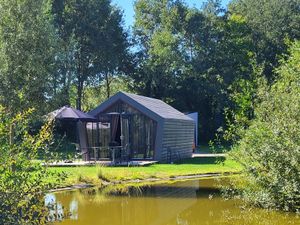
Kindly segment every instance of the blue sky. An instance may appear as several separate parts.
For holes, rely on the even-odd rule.
[[[119,6],[120,8],[124,10],[124,17],[125,25],[128,27],[133,25],[134,19],[134,10],[133,8],[134,0],[112,0],[113,4],[115,4]],[[207,2],[204,0],[185,0],[185,1],[189,6],[199,8],[202,6],[203,2]],[[223,7],[224,6],[226,6],[230,0],[222,0]]]

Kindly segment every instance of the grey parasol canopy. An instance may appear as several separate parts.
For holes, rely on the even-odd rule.
[[[63,107],[48,114],[51,118],[54,118],[60,120],[80,121],[91,122],[97,122],[98,120],[94,117],[90,115],[79,110],[73,108],[69,106],[63,106]]]

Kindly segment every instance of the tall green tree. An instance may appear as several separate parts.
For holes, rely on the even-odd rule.
[[[273,78],[273,70],[278,64],[279,56],[287,51],[287,47],[285,39],[295,40],[300,38],[300,0],[236,0],[229,5],[229,11],[243,16],[246,20],[247,24],[251,27],[252,33],[252,38],[255,45],[255,51],[257,59],[260,64],[265,63],[265,75],[269,78]]]
[[[110,96],[110,87],[111,77],[121,71],[125,68],[126,57],[128,52],[128,44],[127,35],[122,26],[122,14],[120,10],[112,5],[110,0],[69,0],[63,1],[53,0],[53,12],[55,16],[55,20],[59,35],[62,40],[62,43],[65,47],[65,51],[61,60],[63,65],[59,72],[63,80],[69,79],[67,75],[71,76],[74,75],[74,79],[71,83],[76,84],[77,90],[77,108],[81,110],[84,87],[88,84],[97,83],[104,79],[106,83],[107,96]],[[70,88],[69,84],[66,88]]]
[[[253,45],[250,37],[251,31],[242,16],[226,13],[219,1],[210,1],[201,9],[189,8],[181,1],[159,1],[155,0],[149,1],[136,1],[136,18],[134,32],[139,48],[137,73],[133,76],[137,92],[147,95],[164,99],[174,106],[182,111],[199,111],[201,140],[207,141],[213,137],[216,130],[225,123],[224,107],[232,107],[233,102],[229,99],[230,88],[237,79],[249,79],[251,71],[251,65],[249,61],[252,57]]]
[[[45,108],[45,101],[47,100],[48,82],[53,69],[53,64],[55,44],[54,33],[51,16],[49,12],[49,6],[48,1],[42,0],[26,0],[22,1],[12,0],[1,0],[0,3],[0,103],[4,105],[8,111],[16,112],[21,109],[25,109],[29,107],[34,107],[40,111]]]
[[[182,59],[179,49],[180,41],[175,23],[179,25],[181,20],[182,14],[185,9],[185,7],[182,1],[174,1],[166,0],[160,1],[154,0],[148,1],[144,0],[140,0],[135,2],[135,20],[134,31],[135,39],[138,44],[139,51],[137,55],[137,70],[133,77],[136,83],[135,87],[139,93],[149,96],[166,99],[166,98],[170,97],[170,93],[175,84],[177,76],[180,76],[182,63]]]

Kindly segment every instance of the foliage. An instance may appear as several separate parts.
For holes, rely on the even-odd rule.
[[[127,62],[128,45],[127,36],[122,26],[122,14],[120,10],[112,5],[110,0],[83,0],[85,1],[70,0],[66,1],[54,0],[52,9],[54,16],[55,25],[58,29],[59,36],[63,49],[62,54],[58,61],[63,65],[59,69],[58,73],[62,80],[66,82],[62,87],[55,86],[62,91],[67,88],[67,94],[71,84],[76,85],[76,92],[77,96],[76,103],[78,109],[81,109],[84,88],[87,83],[99,82],[105,79],[106,85],[107,96],[110,97],[110,85],[111,77],[115,76],[117,72],[121,72],[125,71],[125,62]]]
[[[160,1],[155,0],[149,1],[140,0],[135,3],[136,19],[134,29],[135,38],[140,50],[137,55],[137,70],[132,76],[135,82],[134,87],[137,92],[149,96],[160,98],[182,111],[199,111],[200,127],[200,134],[202,141],[208,141],[220,126],[225,125],[224,108],[228,107],[233,108],[229,96],[231,91],[229,87],[239,80],[248,80],[252,71],[251,61],[253,57],[253,46],[251,38],[251,32],[243,16],[235,14],[226,14],[219,1],[210,1],[201,9],[189,8],[181,1],[174,1],[170,0]]]
[[[53,186],[48,181],[49,177],[55,179],[54,173],[50,172],[43,166],[38,163],[33,162],[37,155],[38,150],[46,150],[50,141],[52,136],[51,129],[51,123],[48,123],[43,126],[39,133],[35,135],[31,135],[28,129],[29,122],[33,110],[31,110],[11,116],[5,108],[0,107],[0,194],[0,223],[9,225],[26,224],[46,224],[47,220],[48,210],[44,202],[44,192]]]
[[[264,73],[269,79],[273,79],[274,77],[273,69],[278,65],[278,56],[287,51],[287,47],[285,39],[295,40],[300,38],[300,11],[299,7],[300,1],[298,0],[234,0],[229,6],[229,11],[243,16],[251,29],[251,37],[255,46],[256,57],[259,64],[264,63],[265,66]]]
[[[0,103],[12,111],[17,112],[25,108],[35,107],[41,112],[45,107],[46,95],[49,90],[48,81],[53,68],[55,44],[54,31],[51,21],[51,16],[49,13],[49,6],[48,1],[42,0],[26,0],[22,1],[14,0],[1,0],[0,3],[0,90]]]
[[[87,87],[84,91],[83,95],[84,97],[84,101],[82,105],[83,110],[86,111],[92,110],[107,99],[106,81],[101,81],[98,86]],[[117,77],[112,77],[110,83],[110,95],[113,95],[120,91],[129,92],[131,91],[131,83],[132,83],[131,79],[130,79],[125,76],[115,76]],[[71,97],[71,103],[75,103],[75,99]]]
[[[220,0],[209,0],[200,8],[190,7],[182,0],[135,0],[135,21],[132,33],[124,28],[122,10],[112,4],[112,0],[36,0],[0,0],[0,103],[10,110],[16,112],[29,107],[36,107],[37,114],[41,115],[65,105],[72,105],[87,111],[109,97],[119,89],[123,89],[152,97],[160,98],[181,111],[188,112],[194,111],[199,113],[199,135],[202,142],[207,142],[213,138],[218,128],[227,126],[226,117],[233,117],[232,111],[247,123],[252,119],[256,96],[257,82],[266,78],[271,84],[277,75],[272,70],[278,63],[278,56],[286,52],[288,40],[299,39],[299,0],[282,1],[278,0],[235,0],[230,3],[228,9],[223,8]],[[130,80],[129,84],[119,85],[124,81]]]
[[[245,79],[241,78],[236,80],[229,88],[230,90],[230,94],[229,96],[234,105],[231,109],[229,107],[225,111],[226,121],[226,126],[225,130],[221,129],[217,136],[221,139],[219,140],[221,145],[225,143],[232,144],[239,140],[243,137],[245,131],[250,125],[254,117],[254,110],[261,100],[265,94],[268,88],[267,80],[263,75],[263,68],[253,64],[253,71],[249,79]]]
[[[53,140],[51,146],[49,146],[49,151],[43,152],[45,151],[39,151],[38,158],[38,159],[43,160],[48,160],[48,162],[61,161],[73,161],[79,158],[80,156],[77,148],[73,141],[68,138],[68,136],[64,135],[60,135],[54,128],[53,131],[54,135],[53,136]]]
[[[0,113],[0,158],[1,213],[0,223],[21,223],[30,219],[24,215],[22,210],[28,209],[30,215],[38,220],[46,215],[45,209],[39,206],[34,215],[34,204],[41,206],[42,202],[39,197],[48,186],[42,180],[47,178],[48,174],[43,167],[31,163],[38,149],[45,150],[43,156],[47,156],[49,152],[44,143],[50,141],[49,125],[44,126],[38,134],[34,135],[28,131],[29,122],[28,118],[34,116],[31,112],[17,113],[33,106],[38,116],[63,105],[77,105],[78,109],[90,110],[119,90],[131,91],[148,96],[162,99],[176,108],[185,112],[195,111],[199,113],[199,135],[201,141],[210,141],[217,131],[225,131],[225,138],[236,144],[236,157],[243,163],[249,183],[243,193],[245,197],[257,204],[289,210],[299,210],[299,142],[298,138],[299,110],[299,41],[292,46],[289,59],[279,59],[282,54],[287,52],[289,42],[300,38],[300,21],[299,0],[235,0],[230,3],[228,9],[223,9],[220,0],[209,0],[200,8],[191,8],[182,0],[135,0],[135,23],[133,29],[133,47],[130,42],[130,32],[124,29],[122,10],[111,4],[112,0],[0,0],[0,104],[4,106]],[[6,211],[11,210],[16,218],[7,217]],[[279,69],[274,70],[280,63]]]
[[[233,156],[243,165],[246,184],[242,192],[245,199],[257,205],[264,207],[279,208],[285,210],[296,211],[300,211],[300,194],[299,190],[300,184],[300,141],[299,137],[300,131],[299,127],[300,117],[299,111],[300,105],[300,76],[300,42],[298,41],[291,46],[288,59],[282,60],[280,66],[276,71],[278,78],[271,88],[265,92],[261,101],[255,109],[254,113],[255,117],[248,129],[243,131],[241,140],[236,144]]]
[[[170,96],[171,89],[174,88],[176,76],[180,76],[181,58],[179,50],[179,38],[177,28],[174,23],[181,25],[177,22],[182,20],[182,14],[185,9],[181,1],[175,1],[165,0],[161,1],[153,0],[149,1],[143,0],[135,1],[135,23],[134,28],[135,40],[137,43],[140,51],[137,54],[137,71],[132,75],[135,82],[135,89],[141,94],[158,98],[165,98]]]

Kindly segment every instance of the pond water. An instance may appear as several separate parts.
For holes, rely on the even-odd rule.
[[[94,189],[77,190],[46,195],[46,202],[54,202],[57,206],[52,212],[58,214],[70,215],[63,220],[53,224],[57,225],[136,225],[202,225],[219,224],[238,225],[245,224],[254,225],[258,224],[265,225],[271,225],[300,224],[300,217],[292,213],[272,212],[260,209],[243,209],[240,202],[236,200],[225,200],[221,198],[217,186],[217,181],[213,179],[204,179],[200,180],[195,180],[183,181],[170,184],[160,184],[139,188],[127,188],[119,190]]]

